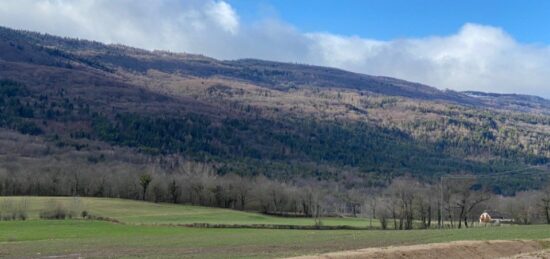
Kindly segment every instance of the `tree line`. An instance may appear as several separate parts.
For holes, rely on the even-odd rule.
[[[46,171],[39,174],[22,172],[14,173],[6,172],[0,173],[0,196],[23,195],[107,197],[131,199],[158,202],[196,205],[252,211],[281,216],[306,217],[333,216],[363,217],[380,222],[383,229],[441,228],[446,227],[460,228],[473,226],[483,211],[495,211],[519,224],[550,223],[550,187],[536,191],[520,192],[513,196],[502,196],[494,194],[473,177],[465,177],[449,178],[438,184],[423,183],[409,177],[400,177],[393,179],[387,187],[355,188],[349,189],[335,182],[303,179],[299,181],[285,182],[270,179],[264,176],[246,177],[233,174],[219,175],[211,166],[201,163],[189,162],[172,171],[167,171],[157,167],[134,171],[82,173],[71,171]]]

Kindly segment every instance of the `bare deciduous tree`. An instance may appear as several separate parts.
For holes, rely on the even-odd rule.
[[[144,174],[139,177],[139,182],[142,189],[142,199],[145,200],[146,198],[146,193],[150,183],[151,183],[152,179],[152,176],[148,174]]]

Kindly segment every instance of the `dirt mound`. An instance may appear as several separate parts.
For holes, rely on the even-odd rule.
[[[543,251],[531,252],[533,253],[528,253],[517,255],[510,257],[507,258],[512,259],[546,259],[550,258],[550,250],[541,250]]]
[[[538,241],[518,240],[512,240],[508,241],[458,241],[446,243],[425,244],[419,245],[386,247],[378,248],[371,248],[330,253],[318,255],[299,257],[300,259],[319,258],[382,258],[386,259],[395,258],[443,258],[447,259],[462,258],[468,258],[472,259],[479,258],[494,258],[514,256],[520,254],[537,252],[542,250],[542,245]]]

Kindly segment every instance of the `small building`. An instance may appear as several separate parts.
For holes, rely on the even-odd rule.
[[[513,218],[509,215],[493,210],[489,211],[484,211],[480,216],[480,220],[479,218],[480,223],[485,224],[489,223],[493,224],[508,223],[512,223],[514,222]]]
[[[480,215],[479,222],[483,224],[491,223],[492,222],[492,218],[489,213],[485,211],[486,212],[484,212]]]

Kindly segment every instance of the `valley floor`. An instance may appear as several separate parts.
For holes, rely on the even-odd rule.
[[[37,218],[37,209],[40,203],[54,198],[45,198],[26,197],[30,202],[29,219],[25,221],[0,221],[0,257],[7,258],[76,258],[80,257],[91,258],[120,257],[173,258],[189,257],[214,258],[243,257],[256,258],[288,257],[321,254],[332,252],[378,247],[439,243],[463,240],[541,240],[550,238],[550,225],[510,226],[462,229],[396,231],[366,230],[302,230],[190,228],[155,224],[154,218],[160,222],[164,220],[193,222],[198,219],[185,219],[192,216],[200,218],[201,212],[213,222],[232,222],[231,215],[238,221],[244,221],[248,216],[251,222],[258,221],[272,222],[279,220],[287,224],[295,219],[271,217],[253,213],[178,205],[156,204],[142,202],[111,199],[94,199],[82,198],[83,204],[90,213],[96,213],[118,219],[123,223],[79,219],[63,220],[42,220]],[[356,224],[367,224],[367,221],[349,220]],[[73,198],[55,198],[68,201]],[[149,205],[157,208],[150,210]],[[543,245],[548,243],[536,241]],[[343,221],[349,219],[333,219]]]

